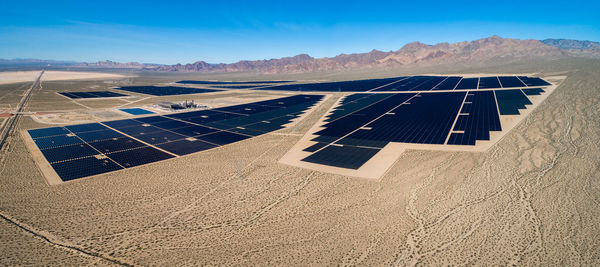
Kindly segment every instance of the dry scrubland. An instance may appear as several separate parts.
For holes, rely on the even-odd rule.
[[[600,60],[561,60],[552,62],[517,64],[511,66],[464,69],[464,72],[525,72],[542,71],[547,74],[568,71],[568,78],[546,101],[501,141],[484,153],[427,151],[412,150],[404,153],[386,175],[378,181],[345,177],[282,165],[277,162],[327,110],[339,96],[331,97],[295,127],[271,134],[178,159],[54,186],[47,186],[19,137],[13,136],[0,162],[0,213],[6,218],[0,219],[1,251],[0,265],[9,265],[18,263],[67,265],[98,264],[172,265],[193,264],[230,265],[234,264],[287,265],[291,264],[336,265],[448,265],[600,265],[600,151]],[[26,117],[19,122],[20,130],[43,126]],[[44,236],[47,240],[28,232],[24,228]]]

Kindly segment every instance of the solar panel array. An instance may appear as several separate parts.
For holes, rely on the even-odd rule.
[[[400,77],[377,79],[347,81],[318,83],[310,83],[279,85],[255,89],[257,90],[307,91],[340,92],[362,92],[371,91],[375,92],[392,91],[413,91],[458,90],[490,89],[505,88],[514,88],[534,86],[546,86],[551,84],[538,77],[514,76],[497,76],[485,77],[465,78],[458,76],[412,76],[410,77]]]
[[[128,113],[132,115],[143,115],[154,114],[156,113],[145,109],[139,108],[124,108],[119,110]]]
[[[157,96],[181,95],[188,94],[194,94],[203,93],[218,92],[223,90],[208,89],[204,89],[184,87],[168,86],[126,86],[122,87],[115,88],[117,89],[132,92],[145,94]]]
[[[93,98],[99,98],[120,97],[125,97],[129,95],[126,95],[109,91],[88,91],[86,92],[57,92],[60,94],[64,96],[68,97],[72,99]]]
[[[323,129],[314,133],[313,144],[302,151],[311,153],[301,161],[349,169],[358,169],[390,142],[439,145],[462,145],[475,146],[477,140],[490,140],[490,131],[502,131],[500,115],[514,115],[531,103],[526,95],[538,95],[545,91],[539,87],[529,89],[508,89],[440,92],[360,93],[349,95],[340,101],[340,105],[333,109],[325,119]],[[484,79],[484,84],[491,87],[500,84],[502,80]],[[424,81],[422,78],[414,78],[413,81]],[[411,86],[420,83],[414,82]]]
[[[178,81],[175,83],[184,84],[196,84],[217,85],[234,85],[255,84],[270,84],[285,83],[294,82],[292,81],[287,81],[283,80],[279,81],[274,80],[266,81],[207,81],[185,80],[181,80],[183,81]]]
[[[280,129],[322,99],[322,95],[298,95],[282,98],[208,110],[179,113],[163,116],[153,116],[140,118],[28,130],[34,142],[61,179],[65,181],[164,160],[213,148],[257,136]]]

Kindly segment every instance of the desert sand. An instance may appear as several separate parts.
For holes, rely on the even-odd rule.
[[[87,79],[121,78],[127,77],[127,75],[106,73],[92,72],[83,72],[61,71],[46,71],[42,77],[42,81],[72,80]],[[40,72],[38,71],[11,71],[7,72],[0,72],[0,84],[6,84],[32,81],[37,78]]]
[[[544,76],[563,75],[568,77],[526,118],[485,152],[406,150],[382,177],[376,180],[355,178],[285,165],[278,162],[334,104],[341,95],[333,95],[293,127],[230,145],[165,162],[52,186],[47,185],[19,134],[13,135],[0,158],[0,255],[0,265],[227,265],[487,265],[600,265],[600,130],[600,60],[567,59],[541,63],[532,62],[502,66],[469,68],[455,70],[441,69],[437,73],[539,73]],[[45,82],[43,88],[86,87],[92,82]],[[24,116],[18,123],[18,131],[48,126]],[[18,90],[9,88],[3,101],[9,101]],[[28,109],[37,109],[34,103],[44,103],[34,95]],[[297,77],[318,80],[322,75]],[[327,74],[331,77],[342,77],[348,74]]]

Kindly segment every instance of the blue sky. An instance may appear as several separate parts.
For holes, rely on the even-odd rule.
[[[504,37],[527,39],[563,38],[600,41],[600,4],[592,1],[447,1],[392,1],[386,2],[368,1],[187,1],[3,1],[0,5],[0,58],[30,58],[87,61],[110,60],[124,62],[133,61],[164,64],[187,63],[203,60],[212,63],[229,63],[244,59],[267,59],[306,53],[315,57],[334,56],[341,53],[360,53],[375,49],[387,51],[400,49],[404,44],[414,41],[429,43],[467,41],[487,37],[495,34]]]

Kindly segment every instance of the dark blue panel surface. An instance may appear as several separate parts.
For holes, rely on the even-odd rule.
[[[207,143],[200,140],[191,141],[185,140],[177,140],[179,141],[170,142],[158,145],[156,146],[165,150],[178,155],[181,156],[201,151],[213,148],[218,146],[211,144]]]
[[[544,80],[540,78],[536,77],[530,77],[522,76],[518,76],[519,79],[528,86],[544,86],[551,85],[551,84]]]
[[[303,151],[308,152],[314,152],[328,145],[327,143],[317,143],[315,144],[310,146],[304,149],[303,150]]]
[[[100,141],[89,143],[91,146],[103,153],[109,153],[129,149],[145,146],[144,144],[131,138],[127,137],[121,137],[123,138],[112,139]]]
[[[117,88],[116,89],[133,92],[151,95],[158,96],[190,94],[204,93],[217,92],[221,91],[223,90],[205,89],[192,88],[186,87],[164,86],[126,86]]]
[[[479,78],[463,78],[458,84],[455,89],[459,90],[470,89],[476,89],[478,88],[478,84]]]
[[[90,91],[88,92],[57,92],[60,94],[68,97],[73,99],[88,98],[92,98],[111,97],[120,97],[129,96],[127,95],[121,94],[108,91]]]
[[[499,79],[503,88],[518,87],[522,87],[526,86],[522,81],[515,76],[498,76]]]
[[[495,90],[499,110],[501,115],[520,115],[519,109],[526,109],[525,105],[533,104],[529,100],[523,93],[520,89],[516,89],[512,90]]]
[[[33,139],[37,138],[44,137],[59,135],[65,135],[69,133],[70,133],[66,128],[62,127],[50,127],[52,128],[48,128],[36,129],[28,130],[28,132]]]
[[[379,152],[379,149],[364,148],[349,146],[340,146],[330,145],[303,159],[302,161],[349,169],[358,169],[378,152]]]
[[[107,156],[122,166],[126,168],[132,167],[158,161],[160,161],[175,157],[175,156],[169,154],[159,150],[152,147],[146,146],[139,148],[107,154]]]
[[[490,140],[489,131],[501,131],[501,126],[493,91],[472,91],[469,93],[473,94],[472,103],[466,109],[464,104],[461,113],[468,115],[461,115],[457,120],[453,130],[458,131],[465,131],[462,133],[453,133],[448,140],[448,144],[461,145],[475,145],[477,140]]]
[[[367,91],[390,83],[405,78],[403,77],[395,77],[393,78],[374,79],[362,80],[347,81],[333,82],[319,83],[299,84],[295,84],[283,85],[261,88],[255,90],[272,90],[295,91],[315,91],[338,92]]]
[[[89,124],[84,124],[65,126],[65,128],[66,128],[72,132],[78,134],[76,133],[84,132],[95,131],[104,130],[108,130],[108,128],[98,123],[87,123]]]
[[[75,136],[60,135],[56,135],[58,136],[44,137],[34,139],[35,144],[41,149],[45,149],[50,148],[74,144],[83,143],[83,141]]]
[[[219,145],[223,145],[240,141],[249,138],[249,136],[232,133],[223,131],[219,132],[204,135],[198,136],[195,138],[214,144]]]
[[[447,79],[446,79],[432,89],[433,90],[453,90],[458,84],[462,78],[463,77],[447,77]]]
[[[98,131],[86,132],[78,133],[78,136],[86,142],[90,143],[92,142],[110,139],[123,137],[125,136],[113,130],[104,130],[102,131]]]
[[[521,90],[527,95],[539,95],[544,92],[546,92],[543,89],[539,88],[526,88]]]
[[[181,80],[183,81],[178,81],[175,83],[186,84],[220,84],[224,85],[229,84],[271,84],[284,83],[295,82],[293,81],[282,80],[278,81],[275,80],[271,81],[205,81],[185,80]]]
[[[187,137],[176,133],[175,133],[167,131],[159,131],[161,132],[156,132],[148,133],[140,135],[134,135],[135,138],[147,143],[152,144],[157,144],[183,139]]]
[[[60,161],[85,157],[99,154],[101,154],[88,145],[83,143],[71,145],[41,150],[48,162],[52,163]]]
[[[63,181],[67,181],[88,176],[114,171],[122,168],[115,163],[108,159],[98,159],[92,156],[93,157],[89,157],[78,159],[51,164],[51,165],[59,176]]]
[[[501,86],[497,77],[495,76],[493,77],[481,77],[479,80],[479,84],[478,89],[486,89],[497,88],[501,88]]]
[[[193,136],[201,135],[219,131],[216,129],[214,129],[202,126],[195,125],[193,126],[185,127],[181,128],[173,129],[170,131],[190,137]]]

